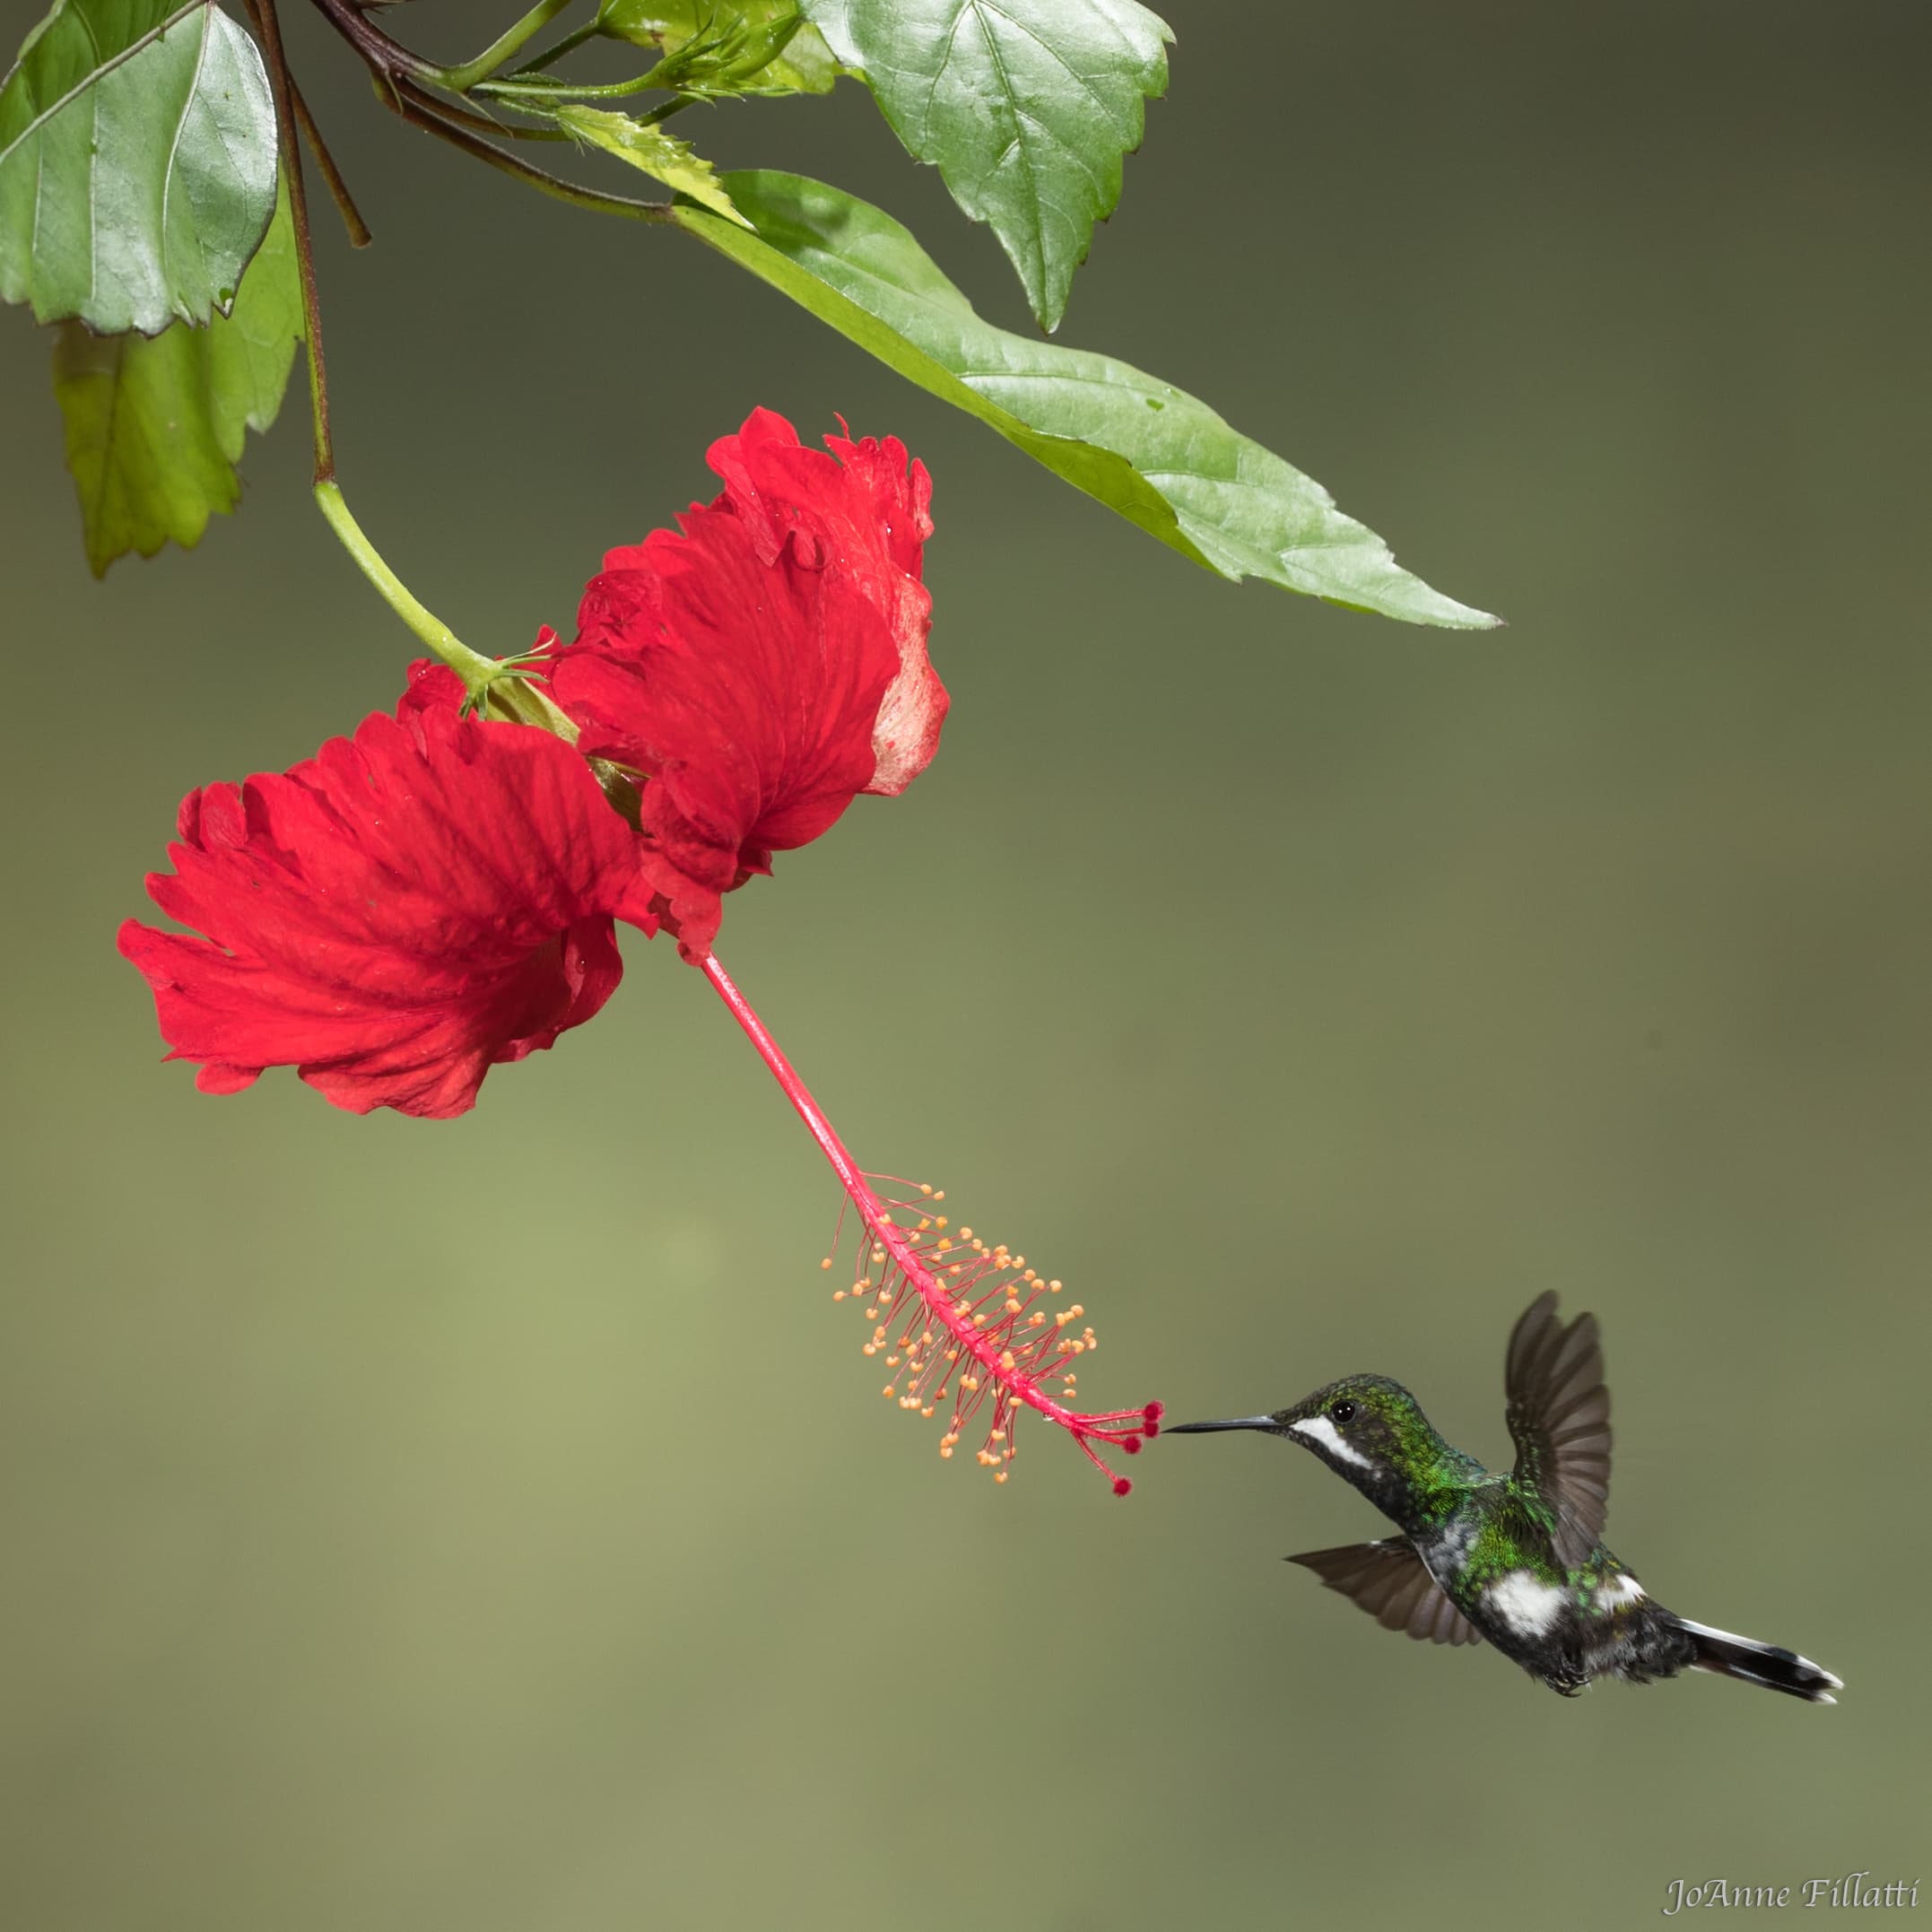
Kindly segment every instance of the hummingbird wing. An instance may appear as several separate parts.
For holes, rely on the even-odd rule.
[[[1611,1460],[1610,1397],[1605,1383],[1599,1330],[1594,1316],[1586,1313],[1566,1327],[1556,1315],[1557,1295],[1546,1291],[1526,1310],[1512,1330],[1506,1359],[1507,1423],[1517,1450],[1515,1481],[1542,1501],[1555,1519],[1554,1548],[1559,1560],[1572,1570],[1585,1564],[1602,1536],[1606,1516]]]
[[[1405,1539],[1394,1538],[1291,1555],[1286,1560],[1312,1570],[1327,1587],[1351,1598],[1388,1629],[1405,1631],[1414,1639],[1453,1645],[1479,1644],[1483,1638],[1434,1580],[1412,1545]]]

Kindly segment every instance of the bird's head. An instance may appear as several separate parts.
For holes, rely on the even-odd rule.
[[[1302,1444],[1389,1514],[1401,1516],[1403,1505],[1427,1484],[1445,1448],[1408,1390],[1390,1379],[1373,1375],[1355,1375],[1327,1384],[1292,1405],[1268,1414],[1188,1424],[1165,1424],[1162,1434],[1254,1430]]]

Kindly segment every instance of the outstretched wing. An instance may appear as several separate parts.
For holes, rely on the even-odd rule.
[[[1556,1316],[1557,1294],[1546,1291],[1526,1310],[1512,1331],[1506,1360],[1507,1422],[1517,1452],[1515,1480],[1544,1501],[1555,1519],[1554,1546],[1559,1560],[1573,1570],[1586,1562],[1601,1536],[1606,1517],[1611,1461],[1610,1397],[1604,1381],[1604,1365],[1597,1323],[1586,1313],[1566,1327]]]
[[[1481,1636],[1434,1580],[1411,1545],[1400,1537],[1292,1555],[1285,1560],[1311,1569],[1327,1587],[1351,1598],[1389,1630],[1404,1630],[1414,1639],[1453,1645],[1481,1643]]]

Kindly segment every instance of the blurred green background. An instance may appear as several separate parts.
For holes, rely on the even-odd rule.
[[[337,440],[350,501],[411,585],[473,645],[501,652],[569,618],[598,556],[712,489],[701,450],[754,405],[904,435],[936,474],[935,655],[955,696],[943,757],[903,800],[874,801],[730,903],[720,951],[866,1161],[943,1183],[961,1214],[1069,1280],[1101,1332],[1087,1397],[1241,1414],[1362,1368],[1407,1379],[1452,1440],[1501,1458],[1501,1350],[1515,1313],[1546,1285],[1606,1322],[1620,1444],[1612,1538],[1666,1602],[1817,1656],[1850,1684],[1826,1711],[1704,1679],[1560,1701],[1495,1657],[1400,1642],[1278,1559],[1379,1531],[1370,1508],[1306,1458],[1258,1438],[1156,1443],[1125,1503],[1040,1427],[1002,1491],[888,1403],[818,1267],[837,1206],[830,1178],[727,1015],[668,946],[637,944],[613,1006],[446,1126],[336,1113],[286,1074],[220,1101],[162,1065],[148,996],[112,947],[190,786],[289,764],[395,695],[412,648],[312,513],[300,394],[201,550],[87,578],[39,334],[0,316],[0,497],[12,679],[5,786],[4,1293],[0,1304],[0,1922],[25,1932],[601,1932],[613,1928],[1637,1925],[1678,1878],[1920,1877],[1928,1779],[1925,1460],[1932,914],[1925,596],[1929,13],[1920,5],[1329,3],[1179,9],[1173,80],[1063,331],[1188,386],[1326,483],[1432,582],[1511,619],[1493,636],[1409,631],[1195,570],[692,244],[545,205],[390,122],[305,7],[283,5],[300,68],[379,236],[362,257],[321,230]],[[1006,265],[847,84],[833,97],[691,116],[718,160],[820,172],[904,217],[989,315],[1024,326]],[[427,52],[471,52],[483,10],[428,0],[390,17]]]

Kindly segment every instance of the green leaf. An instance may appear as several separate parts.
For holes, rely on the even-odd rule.
[[[655,45],[669,58],[691,48],[725,46],[732,56],[716,74],[698,74],[701,91],[774,94],[830,91],[838,78],[839,66],[817,30],[805,20],[795,0],[605,0],[596,22],[602,34],[640,46]]]
[[[1234,580],[1250,575],[1301,594],[1414,622],[1461,628],[1489,627],[1500,620],[1447,597],[1397,566],[1380,537],[1336,509],[1327,490],[1229,425],[1202,402],[1118,361],[1014,335],[986,324],[902,226],[877,209],[824,184],[788,174],[751,170],[726,175],[722,180],[753,233],[683,203],[675,210],[680,223],[921,387],[975,416],[1059,475],[1188,556]]]
[[[274,209],[276,170],[274,116],[266,77],[253,39],[208,0],[57,0],[0,85],[0,299],[30,302],[39,322],[77,318],[98,333],[157,335],[176,318],[202,323],[228,308]]]
[[[235,467],[248,428],[264,431],[275,418],[303,327],[300,280],[285,194],[282,196],[265,239],[244,274],[231,313],[199,328],[178,323],[155,338],[131,333],[101,338],[72,320],[62,325],[54,352],[54,387],[65,420],[67,462],[77,485],[90,564],[97,577],[129,550],[151,557],[170,539],[189,549],[198,542],[212,511],[231,511],[240,494]]]
[[[1074,272],[1088,255],[1094,223],[1112,213],[1122,189],[1122,155],[1140,145],[1144,100],[1166,90],[1168,25],[1133,0],[801,0],[840,63],[863,73],[892,130],[917,161],[937,165],[953,196],[970,219],[990,223],[1017,273],[1037,319],[1050,333],[1062,319]]]
[[[549,111],[558,125],[579,141],[602,149],[747,230],[752,225],[739,213],[718,179],[711,163],[698,156],[688,144],[665,133],[659,126],[639,121],[624,115],[568,103]]]

